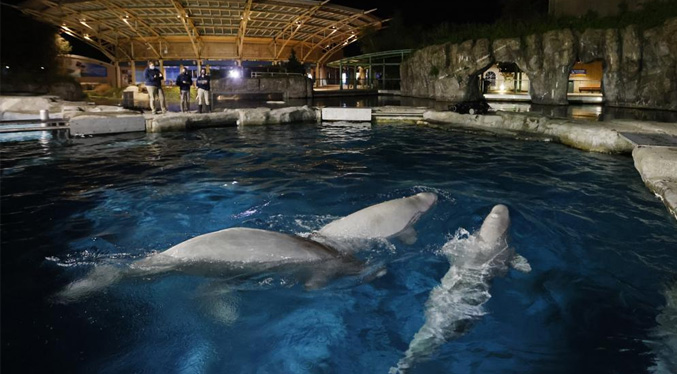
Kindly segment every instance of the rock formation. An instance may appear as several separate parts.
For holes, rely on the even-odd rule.
[[[313,98],[312,80],[302,75],[287,75],[289,76],[252,78],[224,78],[211,80],[211,91],[215,94],[256,94],[273,93],[282,94],[284,99],[303,98]]]
[[[498,39],[490,43],[486,39],[426,47],[412,54],[401,66],[402,95],[431,98],[447,101],[474,100],[482,97],[478,87],[478,76],[496,62],[513,62],[529,76],[531,100],[537,104],[567,104],[567,87],[571,68],[577,60],[585,63],[602,60],[604,68],[602,88],[607,105],[625,107],[677,110],[677,17],[666,21],[663,25],[640,32],[637,27],[631,26],[621,29],[588,29],[582,33],[574,32],[568,29],[551,31],[541,34],[533,34],[523,38]]]

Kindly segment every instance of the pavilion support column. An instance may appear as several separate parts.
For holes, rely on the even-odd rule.
[[[386,70],[385,59],[384,59],[382,67],[383,71],[382,78],[382,89],[387,89],[386,86]]]
[[[353,70],[354,76],[354,83],[353,87],[357,90],[359,86],[360,81],[359,80],[359,68],[358,66],[354,66],[354,72]]]
[[[340,90],[343,90],[343,66],[342,62],[339,62],[339,69],[338,76],[339,80]]]
[[[137,83],[136,78],[136,67],[135,62],[136,61],[132,60],[130,62],[130,68],[131,80],[132,84],[136,84]]]
[[[163,77],[163,80],[167,79],[166,78],[166,73],[164,69],[163,60],[164,59],[159,59],[159,69]]]
[[[371,89],[373,88],[373,71],[372,60],[370,56],[368,65],[367,76],[368,88]]]
[[[326,78],[327,80],[326,73],[326,67],[323,65],[321,65],[317,67],[316,75],[319,88],[325,85],[326,85]]]
[[[114,86],[115,88],[119,88],[122,87],[122,80],[120,66],[119,61],[116,60],[114,63],[115,75]]]

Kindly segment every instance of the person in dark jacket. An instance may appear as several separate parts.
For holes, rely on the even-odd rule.
[[[190,91],[192,84],[192,74],[187,67],[183,67],[182,73],[177,76],[176,85],[179,86],[180,91],[181,107],[181,112],[188,112],[190,107],[189,101],[190,95]]]
[[[206,73],[206,69],[201,67],[200,74],[196,79],[196,83],[198,90],[197,94],[198,104],[198,112],[202,113],[203,111],[207,113],[211,111],[210,100],[210,75]],[[205,104],[205,108],[203,110],[203,103]]]
[[[162,87],[163,74],[156,67],[155,61],[149,61],[148,68],[144,72],[145,84],[147,88],[149,96],[150,105],[152,113],[156,113],[155,106],[155,99],[159,98],[161,110],[163,114],[167,112],[166,107],[165,99]]]

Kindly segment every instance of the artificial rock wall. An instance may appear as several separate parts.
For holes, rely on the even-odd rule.
[[[313,83],[311,79],[301,75],[286,75],[277,77],[245,78],[224,78],[212,80],[211,85],[211,91],[215,94],[261,94],[282,93],[285,99],[302,98],[313,98]]]
[[[496,62],[514,62],[530,78],[530,93],[533,103],[562,105],[567,104],[567,85],[571,68],[578,61],[586,63],[598,60],[603,60],[604,71],[602,87],[606,103],[612,106],[677,110],[677,17],[665,22],[662,26],[640,32],[633,25],[622,29],[589,29],[582,33],[574,32],[568,29],[551,31],[522,38],[499,39],[492,42],[486,39],[472,40],[461,43],[430,46],[413,53],[401,66],[401,91],[403,95],[449,101],[472,100],[480,98],[478,75],[485,71]]]

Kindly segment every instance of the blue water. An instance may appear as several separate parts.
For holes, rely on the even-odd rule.
[[[463,335],[446,343],[412,368],[411,373],[644,373],[673,368],[675,354],[669,338],[677,323],[666,300],[677,281],[677,222],[642,182],[629,156],[588,153],[553,144],[487,137],[408,126],[294,126],[210,129],[184,133],[121,135],[79,139],[6,141],[1,147],[2,372],[161,373],[385,373],[398,362],[424,321],[425,301],[450,266],[440,249],[462,229],[474,232],[495,203],[505,203],[511,211],[510,245],[529,261],[533,270],[526,274],[514,271],[493,280],[485,314]],[[371,266],[384,266],[388,273],[371,281],[356,276],[333,279],[325,288],[309,291],[291,274],[256,274],[235,279],[213,279],[194,274],[170,273],[160,277],[124,280],[87,298],[66,304],[55,302],[54,294],[99,264],[123,265],[201,234],[230,227],[244,226],[305,235],[340,217],[370,205],[424,191],[437,192],[439,203],[417,223],[418,241],[410,246],[395,239],[366,248],[357,255]]]

